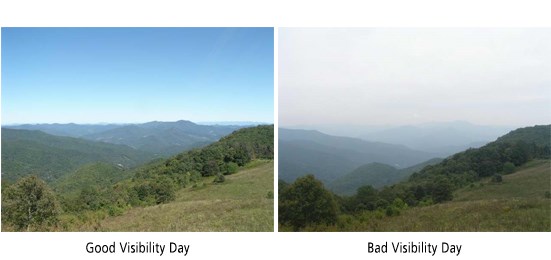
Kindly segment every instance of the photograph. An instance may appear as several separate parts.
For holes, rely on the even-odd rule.
[[[62,232],[85,231],[166,232],[178,231],[223,232],[274,232],[274,29],[270,27],[232,28],[196,27],[66,27],[2,27],[1,32],[2,72],[1,111],[1,232],[33,231]]]
[[[549,114],[551,102],[551,29],[545,28],[278,28],[278,231],[429,232],[469,232],[490,231],[551,232],[551,119]]]

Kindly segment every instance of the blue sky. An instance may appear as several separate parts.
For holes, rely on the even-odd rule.
[[[194,121],[246,121],[273,122],[273,28],[2,28],[2,124],[37,123],[136,123],[156,120],[163,121],[189,120]]]

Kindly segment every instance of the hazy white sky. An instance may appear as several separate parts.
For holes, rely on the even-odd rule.
[[[279,120],[280,126],[328,124],[402,125],[436,121],[465,120],[474,123],[488,125],[527,125],[551,123],[551,29],[490,29],[428,28],[424,29],[376,28],[330,28],[280,28],[279,33]]]

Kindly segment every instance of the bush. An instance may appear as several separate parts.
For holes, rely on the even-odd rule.
[[[498,174],[495,174],[492,178],[492,182],[499,183],[503,182],[502,181],[502,176]]]
[[[213,182],[217,184],[219,184],[225,182],[225,176],[221,174],[218,174],[215,178]]]
[[[514,172],[515,170],[515,166],[514,164],[510,162],[506,162],[503,166],[503,173],[506,174],[510,174]]]
[[[550,191],[546,191],[544,195],[544,197],[549,199],[550,197],[551,199],[551,192]]]
[[[34,230],[46,230],[50,227],[58,223],[58,218],[60,207],[55,195],[51,189],[47,185],[47,184],[35,176],[30,176],[21,179],[15,184],[10,186],[3,197],[2,206],[2,221],[10,224],[20,231],[25,230],[29,231]]]
[[[386,216],[396,216],[400,215],[400,209],[397,208],[393,206],[389,206],[387,207],[385,212]]]
[[[238,168],[239,167],[237,163],[233,162],[230,162],[225,164],[225,170],[224,174],[227,175],[229,175],[237,172]]]

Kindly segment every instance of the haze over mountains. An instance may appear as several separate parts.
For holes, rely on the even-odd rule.
[[[354,137],[368,141],[402,145],[406,146],[412,149],[433,153],[439,157],[444,157],[464,150],[468,148],[477,148],[482,146],[518,127],[510,126],[478,125],[465,121],[450,121],[448,122],[434,122],[409,125],[390,126],[376,125],[340,125],[336,124],[301,126],[293,126],[288,128],[299,129],[315,129],[331,135]]]
[[[138,150],[154,154],[158,156],[170,156],[186,150],[207,145],[218,140],[222,137],[229,134],[238,129],[247,125],[200,125],[189,121],[181,120],[174,122],[162,122],[156,121],[140,124],[73,124],[30,124],[7,126],[3,126],[6,128],[32,130],[39,130],[52,135],[76,137],[93,141],[126,145]]]
[[[279,128],[279,178],[285,181],[292,181],[297,177],[311,173],[324,182],[329,182],[348,173],[361,165],[372,162],[377,162],[387,164],[397,168],[404,168],[417,164],[435,157],[435,155],[430,153],[413,150],[402,145],[398,145],[367,141],[355,138],[333,136],[312,130],[300,130]]]
[[[352,127],[348,130],[344,127],[330,126],[320,127],[324,131],[335,133],[353,133],[359,138],[329,135],[316,130],[289,129],[279,128],[279,178],[287,182],[292,182],[298,177],[308,174],[312,174],[327,185],[327,187],[338,194],[351,195],[361,186],[371,185],[377,188],[394,184],[405,179],[415,172],[420,170],[425,166],[434,164],[451,155],[472,148],[477,148],[495,140],[510,131],[510,127],[500,126],[484,126],[472,124],[464,121],[454,121],[450,122],[427,123],[409,126],[389,127]]]

